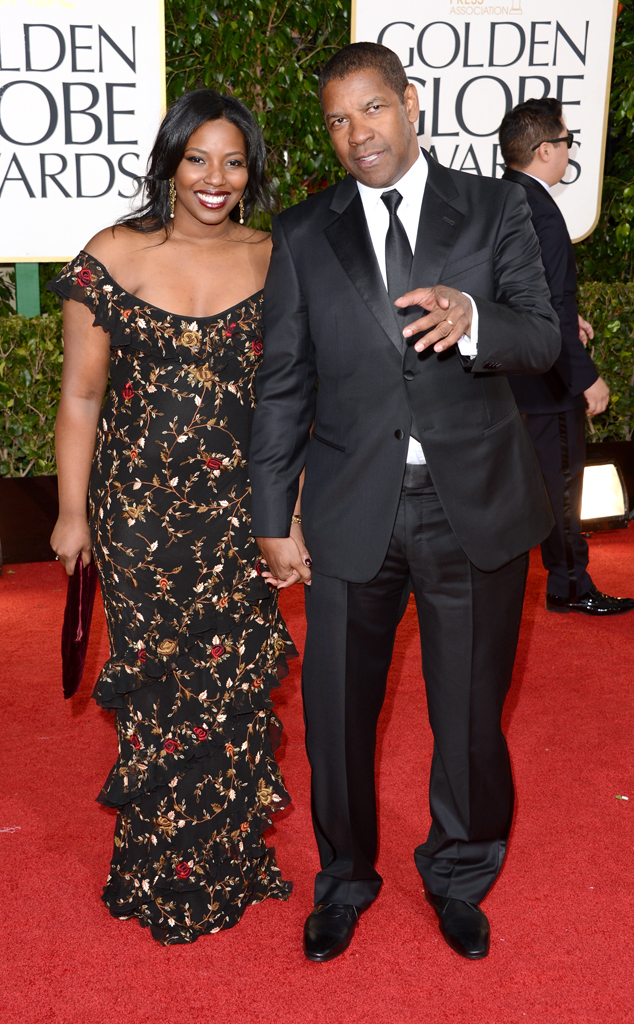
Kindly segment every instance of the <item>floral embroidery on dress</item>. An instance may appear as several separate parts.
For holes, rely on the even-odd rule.
[[[277,594],[262,580],[258,551],[251,533],[247,449],[255,403],[254,375],[262,355],[260,293],[217,315],[193,320],[157,309],[122,290],[99,262],[83,252],[49,285],[58,295],[85,303],[111,338],[111,384],[102,413],[90,483],[90,504],[93,551],[102,582],[111,652],[93,694],[101,706],[115,710],[120,754],[98,799],[118,810],[112,865],[103,898],[114,917],[136,916],[163,944],[182,943],[236,924],[247,905],[269,897],[287,899],[290,891],[262,837],[272,812],[289,802],[273,753],[281,727],[273,712],[270,692],[286,669],[286,656],[296,654],[278,609]]]

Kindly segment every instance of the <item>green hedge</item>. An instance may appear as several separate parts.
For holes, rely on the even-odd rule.
[[[0,319],[0,476],[18,477],[55,474],[54,433],[54,421],[60,394],[62,358],[62,313],[57,312],[31,319],[15,315]]]
[[[607,144],[600,219],[596,229],[589,238],[577,246],[577,259],[581,279],[604,281],[630,281],[634,274],[634,231],[631,226],[634,216],[634,168],[632,158],[634,143],[634,0],[626,0],[622,4],[616,27],[613,69],[611,85]]]
[[[241,99],[256,116],[265,137],[269,172],[285,207],[304,199],[308,193],[340,179],[344,173],[335,156],[325,125],[317,96],[317,75],[330,56],[350,40],[350,0],[214,0],[166,0],[167,93],[169,102],[191,89],[208,86]],[[268,217],[255,217],[256,226],[268,227]]]
[[[0,321],[0,476],[52,475],[56,472],[54,453],[54,418],[59,399],[62,357],[61,316],[58,312],[30,319],[14,315]],[[589,428],[588,440],[630,440],[634,432],[634,285],[619,285],[590,282],[581,287],[579,298],[581,312],[595,327],[595,337],[591,350],[594,361],[611,388],[611,403],[606,413],[594,419]]]
[[[582,285],[578,295],[580,312],[594,326],[595,336],[590,345],[590,352],[598,370],[611,388],[610,404],[605,413],[588,421],[588,440],[593,441],[631,440],[634,432],[634,284],[591,282]]]

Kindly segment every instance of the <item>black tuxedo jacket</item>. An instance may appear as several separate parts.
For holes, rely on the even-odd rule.
[[[563,216],[557,204],[544,187],[528,175],[520,171],[506,169],[503,179],[521,184],[525,190],[540,248],[552,305],[559,318],[562,342],[560,355],[547,373],[535,376],[511,376],[509,381],[521,413],[556,413],[584,405],[583,392],[597,380],[598,373],[578,334],[577,283],[577,270],[574,248]]]
[[[411,274],[411,286],[449,285],[473,295],[479,311],[479,352],[475,361],[460,358],[457,346],[439,355],[431,349],[419,354],[403,340],[375,257],[356,181],[350,177],[277,216],[273,229],[273,253],[264,295],[264,357],[255,382],[258,396],[249,458],[252,487],[252,532],[257,536],[287,536],[302,469],[307,467],[301,508],[305,535],[316,571],[352,582],[367,582],[378,572],[386,554],[398,506],[412,418],[422,443],[431,475],[450,524],[466,554],[478,568],[491,571],[531,548],[550,532],[552,519],[536,457],[505,376],[507,372],[543,374],[557,358],[560,345],[558,321],[551,307],[538,246],[523,191],[514,185],[449,170],[427,157],[429,168]]]

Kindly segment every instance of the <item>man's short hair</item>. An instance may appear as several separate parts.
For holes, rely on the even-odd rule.
[[[400,100],[404,103],[404,93],[409,83],[401,61],[395,52],[385,46],[371,42],[359,42],[345,46],[331,57],[322,70],[319,77],[319,95],[322,100],[324,86],[333,79],[343,80],[351,74],[370,69],[378,71],[386,84],[390,88],[399,96]]]
[[[501,153],[506,164],[522,169],[528,166],[534,158],[534,148],[542,142],[559,136],[562,131],[562,104],[558,99],[552,98],[530,99],[514,108],[506,114],[499,128],[499,138]]]

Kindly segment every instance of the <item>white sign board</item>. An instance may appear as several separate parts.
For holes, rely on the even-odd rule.
[[[145,173],[148,156],[164,109],[165,72],[163,0],[0,0],[0,261],[53,261],[71,259],[93,234],[128,213],[137,175]]]
[[[505,168],[497,145],[497,131],[505,112],[526,99],[552,95],[562,100],[564,121],[575,136],[567,174],[552,191],[565,217],[572,238],[577,242],[592,232],[597,222],[600,208],[607,115],[617,4],[616,0],[510,0],[497,4],[482,0],[353,0],[352,41],[374,41],[388,46],[400,56],[410,80],[417,85],[421,106],[418,132],[422,145],[446,166],[488,176],[501,176]]]

